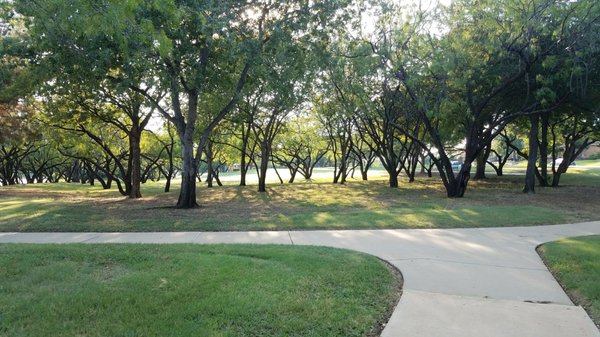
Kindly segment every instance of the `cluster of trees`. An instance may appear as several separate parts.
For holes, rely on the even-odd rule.
[[[358,168],[364,180],[372,164],[378,159],[389,175],[389,187],[397,187],[401,172],[414,181],[417,171],[439,174],[449,197],[463,197],[475,165],[475,178],[484,178],[486,165],[492,166],[500,176],[511,155],[528,160],[524,192],[534,192],[535,185],[558,186],[560,176],[587,146],[600,139],[600,96],[598,59],[600,51],[600,4],[593,0],[457,0],[448,5],[399,4],[391,0],[369,1],[351,0],[305,1],[246,0],[206,1],[193,0],[113,1],[16,0],[2,4],[0,59],[0,146],[0,183],[14,184],[24,177],[28,181],[98,181],[107,189],[114,183],[125,196],[141,197],[140,184],[149,179],[172,179],[178,172],[182,182],[177,208],[196,207],[196,184],[201,173],[207,172],[209,186],[218,181],[222,167],[239,166],[242,186],[249,168],[256,167],[259,177],[259,191],[265,191],[266,171],[270,165],[289,168],[292,183],[298,174],[309,180],[316,165],[334,165],[334,182],[341,183]],[[462,163],[458,171],[453,162],[459,157]]]

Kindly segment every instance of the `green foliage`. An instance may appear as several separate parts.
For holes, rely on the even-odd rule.
[[[124,1],[60,0],[15,0],[0,4],[0,102],[15,104],[28,95],[43,102],[48,118],[43,121],[72,129],[101,130],[115,152],[123,152],[116,138],[131,135],[136,126],[144,126],[144,117],[153,111],[172,124],[182,155],[182,175],[189,180],[211,137],[218,163],[236,163],[240,125],[255,124],[252,145],[265,139],[290,149],[312,135],[320,147],[324,136],[329,136],[330,153],[337,162],[343,162],[355,140],[361,138],[360,150],[393,159],[387,167],[394,168],[408,144],[418,144],[423,153],[436,157],[439,171],[449,196],[464,196],[472,161],[511,122],[518,130],[521,117],[537,113],[551,114],[553,146],[561,143],[570,149],[597,138],[599,86],[590,79],[598,78],[600,4],[593,0],[566,1],[542,0],[455,0],[448,6],[425,6],[386,0],[271,1],[129,0]],[[321,122],[323,130],[304,130],[289,119],[306,115]],[[153,159],[164,155],[163,148],[145,138],[143,147]],[[451,168],[451,158],[457,154],[464,158],[464,171],[457,175]],[[98,157],[91,147],[81,145],[80,154]],[[258,136],[270,124],[277,125],[275,134]],[[218,124],[236,110],[229,126]]]

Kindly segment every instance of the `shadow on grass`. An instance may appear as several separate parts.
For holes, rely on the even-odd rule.
[[[521,176],[507,176],[472,182],[465,198],[449,199],[445,197],[443,185],[438,180],[421,177],[412,184],[402,180],[400,188],[389,188],[384,177],[368,181],[351,181],[343,185],[326,182],[302,182],[281,185],[277,184],[269,185],[265,193],[256,193],[256,185],[245,186],[229,185],[208,189],[199,187],[197,192],[200,208],[183,211],[173,207],[177,197],[176,192],[163,193],[161,184],[144,185],[144,199],[130,200],[121,196],[115,191],[108,191],[74,184],[30,185],[0,190],[0,231],[205,231],[260,230],[431,228],[481,227],[550,224],[595,220],[597,215],[594,209],[600,196],[600,192],[594,187],[569,186],[563,189],[539,189],[536,196],[520,194]]]

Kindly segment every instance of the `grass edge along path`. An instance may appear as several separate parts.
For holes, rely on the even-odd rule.
[[[543,244],[537,247],[537,251],[548,268],[575,304],[583,307],[600,330],[600,235],[593,235],[580,237],[563,239]]]
[[[0,248],[0,334],[5,337],[36,336],[197,336],[378,336],[389,319],[401,293],[401,276],[377,258],[363,253],[333,248],[266,245],[207,245],[97,244],[49,245],[3,244]]]

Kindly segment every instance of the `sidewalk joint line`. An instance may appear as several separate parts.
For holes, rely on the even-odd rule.
[[[289,238],[292,246],[296,245],[295,244],[293,240],[291,235],[291,231],[287,231],[288,235]]]
[[[81,243],[87,243],[87,242],[95,239],[99,237],[100,237],[100,235],[96,235],[92,237],[85,240],[78,242]]]

